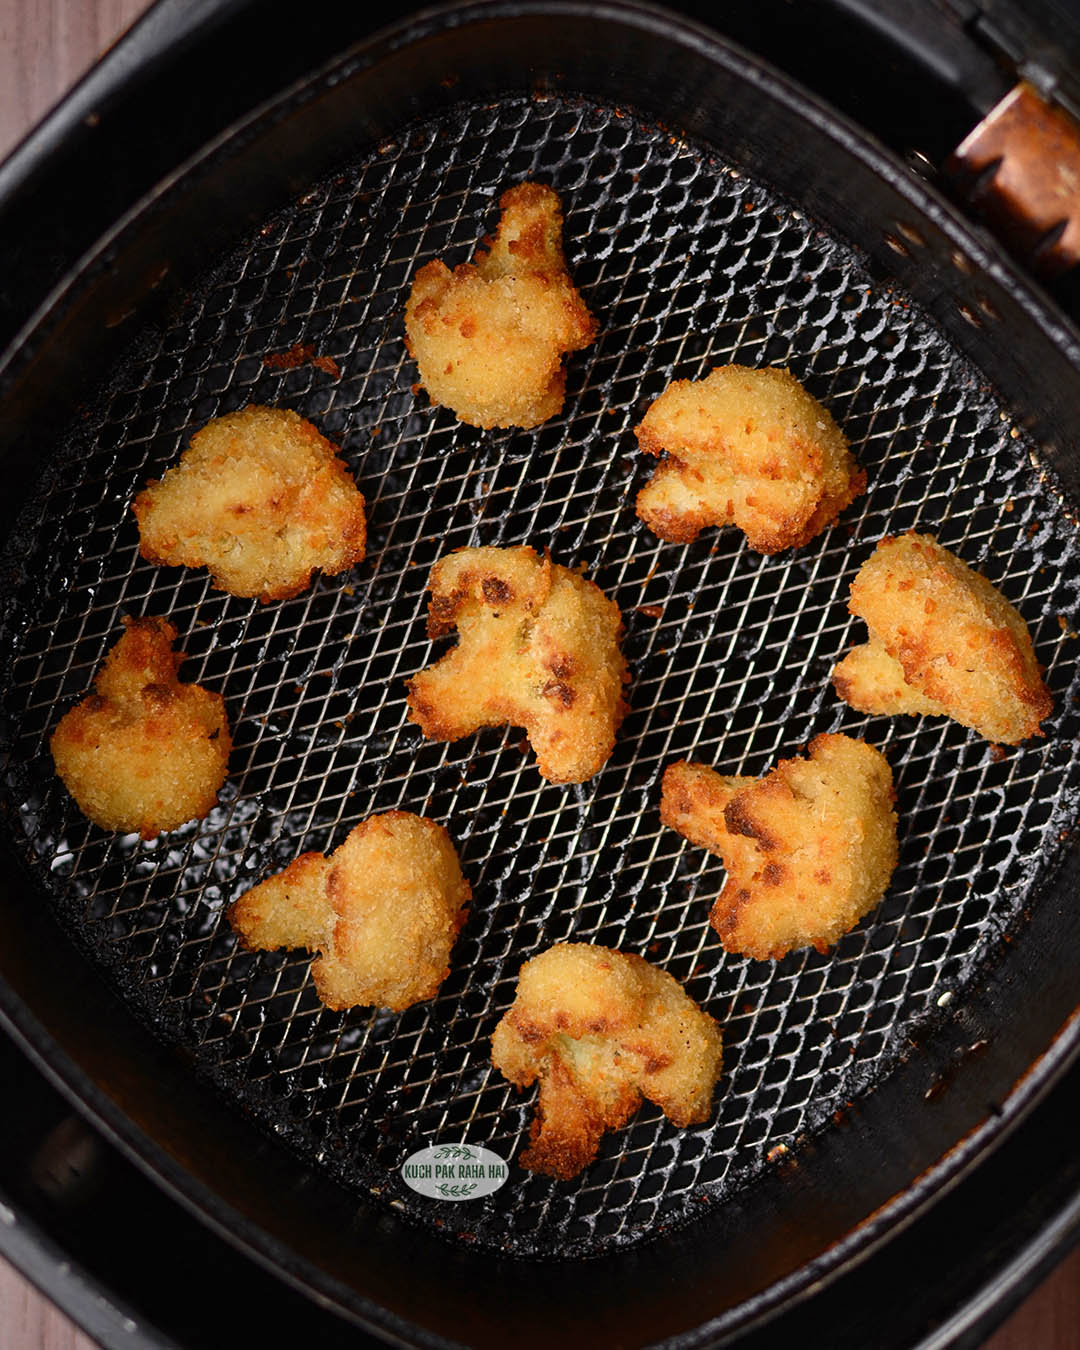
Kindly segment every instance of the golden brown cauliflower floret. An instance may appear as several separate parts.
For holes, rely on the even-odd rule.
[[[427,263],[415,276],[405,312],[406,346],[419,367],[420,381],[434,403],[449,407],[461,421],[480,427],[534,427],[556,415],[562,408],[565,388],[564,354],[586,347],[595,337],[596,324],[569,277],[562,248],[562,216],[559,196],[550,188],[529,181],[506,191],[499,200],[502,211],[495,239],[476,253],[475,263],[458,265],[452,272],[440,260]]]
[[[400,1011],[417,1002],[434,997],[449,971],[449,956],[472,895],[447,832],[434,822],[407,812],[393,811],[371,817],[357,826],[328,858],[318,853],[301,854],[283,872],[260,883],[240,897],[228,910],[229,921],[246,946],[254,949],[301,948],[320,953],[310,967],[318,996],[328,1008],[339,1010],[355,1006],[374,1006]]]
[[[239,597],[256,597],[264,602],[289,598],[306,589],[316,569],[335,576],[364,558],[366,539],[364,500],[333,445],[309,422],[290,410],[251,405],[213,420],[193,435],[179,462],[159,480],[152,480],[134,500],[142,556],[157,565],[208,567],[217,587]]]
[[[226,778],[231,742],[222,696],[176,679],[184,655],[172,650],[178,630],[163,618],[124,618],[125,632],[109,653],[95,681],[96,691],[63,716],[51,738],[50,748],[58,774],[84,814],[105,830],[139,832],[145,840],[209,813]]]
[[[759,959],[777,959],[808,944],[823,952],[859,921],[883,897],[898,858],[892,775],[885,757],[863,742],[838,734],[821,734],[809,744],[809,758],[783,760],[761,779],[722,776],[704,766],[678,761],[664,773],[661,818],[665,824],[722,858],[729,877],[709,917],[726,951]]]
[[[623,626],[618,608],[594,583],[524,546],[512,548],[465,548],[438,560],[431,573],[428,633],[433,639],[458,628],[459,645],[408,682],[409,716],[431,740],[454,741],[485,726],[524,725],[541,774],[551,782],[583,782],[597,773],[609,757],[626,705],[621,692],[629,675],[618,644]]]
[[[573,1178],[595,1158],[603,1133],[624,1126],[645,1099],[654,1102],[679,1129],[707,1120],[715,1087],[721,1071],[722,1033],[714,1019],[699,1009],[673,977],[638,956],[585,943],[558,944],[521,966],[514,1003],[496,1027],[492,1040],[492,1064],[518,1089],[540,1082],[537,1112],[531,1125],[530,1146],[518,1160],[523,1167],[562,1179]]]
[[[716,368],[701,382],[675,381],[652,403],[636,432],[641,450],[657,456],[667,454],[637,498],[637,513],[662,540],[690,543],[705,526],[734,524],[744,532],[749,546],[764,555],[803,545],[823,531],[854,498],[865,491],[866,474],[856,465],[844,436],[826,409],[786,370],[732,365]]]
[[[948,716],[991,741],[1015,745],[1029,737],[1041,736],[1040,721],[1052,713],[1052,699],[1042,680],[1027,628],[1018,611],[988,582],[930,536],[913,533],[881,540],[852,583],[849,609],[868,624],[869,641],[851,651],[833,670],[833,683],[839,696],[861,712],[891,715],[910,713]]]

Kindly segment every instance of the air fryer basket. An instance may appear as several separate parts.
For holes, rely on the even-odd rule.
[[[604,17],[623,49],[622,75],[584,79],[586,18],[562,6],[566,36],[544,27],[528,74],[511,61],[529,12],[472,45],[435,25],[342,80],[319,81],[224,145],[129,231],[131,252],[154,230],[184,283],[125,335],[66,428],[15,524],[4,563],[5,818],[32,893],[140,1026],[283,1152],[385,1226],[434,1230],[459,1262],[596,1256],[732,1230],[756,1201],[779,1225],[813,1197],[815,1156],[888,1152],[889,1131],[845,1145],[846,1120],[896,1110],[914,1140],[900,1163],[821,1224],[820,1254],[997,1110],[1007,1121],[1027,1098],[1009,1087],[1036,1062],[1069,1012],[1060,937],[1041,958],[1049,999],[1015,1031],[1008,990],[1046,913],[1076,814],[1078,552],[1069,461],[1035,445],[1015,395],[1046,338],[987,268],[957,267],[936,235],[947,222],[908,212],[843,235],[828,210],[846,169],[838,142],[811,190],[812,151],[785,144],[780,111],[740,126],[730,99],[763,100],[758,72],[643,10]],[[680,1132],[647,1107],[572,1184],[521,1173],[483,1203],[436,1204],[407,1190],[397,1170],[414,1148],[462,1139],[516,1157],[532,1110],[488,1065],[489,1039],[524,959],[567,938],[639,951],[675,975],[726,1028],[725,1072],[710,1121]],[[403,680],[434,657],[425,635],[425,583],[432,562],[452,547],[525,543],[586,569],[624,612],[631,708],[609,765],[587,785],[559,787],[541,781],[519,730],[496,730],[449,746],[428,743],[405,718]],[[658,823],[659,775],[677,757],[755,775],[832,729],[864,737],[886,753],[897,781],[901,860],[883,905],[826,955],[802,950],[774,964],[726,957],[706,920],[723,868]],[[209,418],[251,402],[295,407],[339,444],[369,503],[369,553],[363,565],[286,603],[264,606],[214,592],[205,575],[143,563],[129,501]],[[631,430],[664,385],[729,362],[789,366],[844,427],[870,488],[820,540],[769,560],[747,551],[737,530],[711,531],[686,548],[659,542],[633,515],[633,497],[648,473]],[[223,914],[228,902],[305,849],[331,849],[367,814],[399,807],[446,823],[474,889],[473,906],[439,997],[401,1014],[323,1009],[301,954],[240,952]],[[601,327],[596,345],[572,358],[564,413],[536,431],[479,432],[428,406],[403,347],[402,306],[412,274],[429,258],[463,261],[494,222],[500,190],[529,177],[552,183],[563,199],[571,272]],[[941,719],[866,719],[835,699],[828,671],[861,631],[845,610],[849,580],[880,537],[912,528],[929,531],[999,585],[1026,617],[1056,703],[1043,740],[1003,753]],[[235,738],[229,783],[211,817],[149,844],[90,827],[55,779],[42,747],[61,710],[85,693],[125,614],[167,614],[190,658],[182,674],[224,693]],[[181,224],[228,174],[259,190],[242,239],[214,256],[195,256]],[[943,1133],[938,1105],[973,1051],[987,1066]],[[683,115],[659,117],[665,77],[681,63]],[[360,104],[370,135],[341,157],[342,124]],[[337,163],[298,134],[331,116]],[[922,257],[936,249],[937,281],[917,280]],[[365,102],[391,87],[400,97],[378,113]],[[773,1278],[792,1275],[787,1249],[773,1257]]]

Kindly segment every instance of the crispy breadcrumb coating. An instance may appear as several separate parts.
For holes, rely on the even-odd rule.
[[[320,953],[310,966],[318,997],[329,1009],[340,1010],[356,1006],[374,1006],[400,1011],[435,995],[449,971],[450,952],[465,918],[471,892],[446,829],[429,820],[401,810],[372,816],[354,828],[329,858],[316,852],[300,855],[281,872],[244,893],[230,908],[227,917],[246,947],[258,949],[301,948]]]
[[[239,597],[255,597],[264,602],[289,598],[307,588],[316,569],[334,576],[364,559],[366,537],[364,501],[335,447],[309,422],[290,410],[251,405],[213,420],[195,434],[177,464],[139,493],[132,506],[139,525],[141,555],[153,564],[209,568],[216,587]]]
[[[823,531],[855,497],[865,492],[866,476],[856,465],[844,436],[826,409],[785,369],[730,366],[715,368],[702,382],[674,381],[651,405],[636,432],[641,450],[657,456],[667,453],[637,498],[637,513],[661,539],[683,543],[693,541],[705,526],[734,524],[744,532],[749,546],[764,555],[803,545]]]
[[[618,607],[591,581],[524,546],[465,548],[438,560],[431,573],[428,631],[432,639],[458,629],[459,645],[408,682],[409,716],[431,740],[454,741],[485,726],[524,725],[542,776],[552,782],[583,782],[597,773],[609,757],[626,705],[621,692],[629,674],[618,644],[623,627]]]
[[[993,585],[938,543],[933,536],[913,533],[881,540],[852,583],[849,609],[868,624],[869,642],[852,650],[833,670],[833,684],[840,697],[861,712],[893,715],[908,713],[948,716],[991,741],[1015,745],[1028,738],[1044,735],[1039,724],[1053,709],[1024,619]]]
[[[840,734],[821,734],[810,743],[808,758],[783,760],[761,779],[722,776],[704,766],[678,761],[664,773],[661,812],[662,822],[723,859],[728,878],[709,919],[727,952],[762,959],[778,959],[792,950],[810,945],[824,952],[879,902],[887,887],[898,857],[892,774],[883,754],[862,742]]]
[[[145,840],[208,814],[226,777],[231,740],[222,697],[195,684],[180,683],[176,675],[185,655],[172,649],[178,630],[163,618],[124,618],[125,632],[109,652],[95,681],[95,691],[64,715],[51,737],[50,748],[58,774],[84,814],[105,830],[139,833]]]
[[[441,260],[428,263],[416,273],[406,307],[406,346],[419,367],[420,381],[434,403],[449,407],[461,421],[480,427],[534,427],[556,415],[562,409],[565,386],[564,354],[584,348],[594,340],[596,324],[569,277],[562,248],[562,211],[559,197],[551,188],[527,181],[502,193],[496,238],[475,254],[475,261],[449,270]]]
[[[557,944],[521,966],[514,1004],[497,1025],[492,1040],[492,1064],[518,1089],[540,1082],[537,1111],[531,1126],[530,1145],[518,1160],[524,1168],[570,1180],[595,1158],[603,1133],[624,1126],[645,1099],[654,1102],[679,1129],[707,1120],[715,1087],[721,1071],[722,1039],[716,1020],[698,1008],[673,977],[636,955],[582,943]]]

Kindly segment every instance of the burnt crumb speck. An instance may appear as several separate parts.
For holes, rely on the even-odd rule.
[[[427,631],[430,638],[442,637],[453,629],[456,617],[464,597],[456,591],[449,594],[434,594],[429,604]]]
[[[490,604],[505,604],[513,598],[513,591],[509,584],[500,578],[496,577],[486,577],[481,582],[483,597]]]
[[[332,357],[317,355],[313,344],[297,343],[285,351],[267,354],[263,359],[263,365],[270,369],[291,370],[306,365],[310,365],[335,378],[339,378],[341,374],[340,366]]]
[[[541,692],[544,696],[557,699],[564,707],[568,708],[572,706],[575,697],[574,690],[564,682],[559,680],[553,680],[544,685]]]

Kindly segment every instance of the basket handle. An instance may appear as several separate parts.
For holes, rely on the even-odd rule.
[[[944,186],[996,235],[1033,273],[1049,280],[1080,263],[1080,8],[1061,0],[855,0],[832,0],[833,7],[851,23],[856,23],[937,85],[951,89],[969,105],[974,121],[946,153],[937,152],[922,168],[940,169]]]

